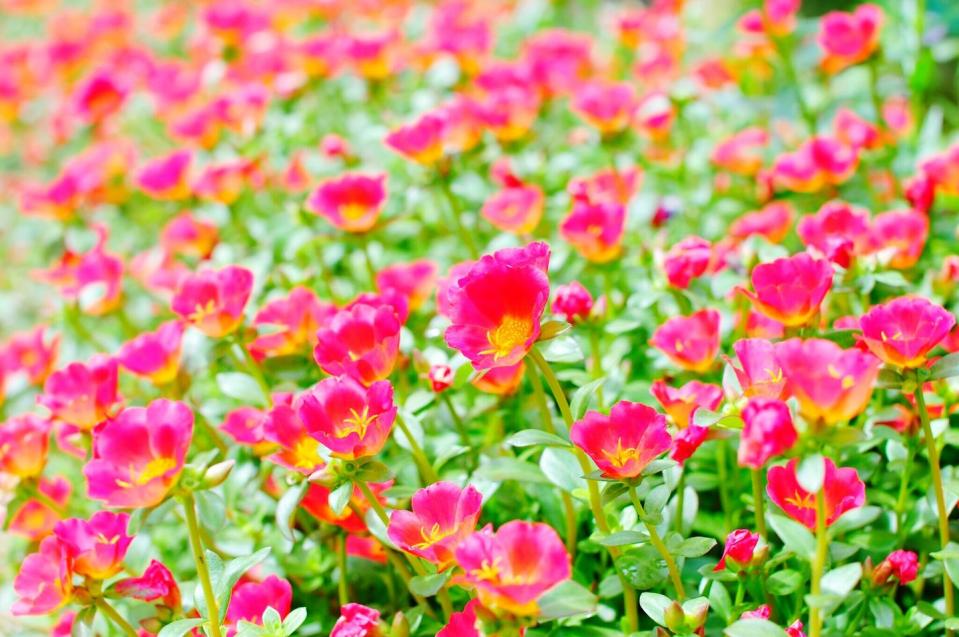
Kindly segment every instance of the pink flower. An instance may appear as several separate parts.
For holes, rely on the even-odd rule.
[[[432,390],[437,393],[442,392],[451,387],[454,381],[455,377],[453,370],[449,365],[441,364],[436,364],[431,366],[428,373],[428,377]]]
[[[309,433],[337,457],[351,459],[376,455],[386,443],[398,410],[393,402],[393,386],[387,381],[376,381],[366,388],[348,375],[334,378],[327,378],[302,394],[295,403],[296,411]]]
[[[136,177],[137,185],[147,194],[155,199],[168,200],[177,200],[184,199],[190,194],[189,177],[189,170],[192,159],[192,153],[188,150],[179,150],[165,156],[151,160],[141,169]]]
[[[848,108],[839,108],[836,113],[833,124],[835,135],[840,141],[857,150],[865,149],[870,150],[881,147],[884,142],[883,135],[877,126],[864,119]]]
[[[910,296],[897,298],[871,308],[859,321],[863,340],[870,350],[888,365],[910,368],[920,367],[924,364],[930,351],[934,348],[949,334],[956,322],[955,316],[942,307],[921,296]]]
[[[899,580],[900,584],[905,585],[915,580],[918,574],[918,557],[915,552],[901,549],[891,552],[873,572],[873,581],[877,584],[883,584],[891,575]]]
[[[305,287],[295,287],[287,296],[274,299],[263,305],[253,318],[253,325],[263,331],[250,345],[249,350],[256,360],[298,354],[309,345],[316,343],[318,328],[326,323],[336,312],[336,308],[333,304],[319,300],[313,291]]]
[[[585,287],[576,280],[568,284],[557,286],[555,292],[555,296],[552,307],[552,311],[563,316],[568,323],[575,324],[588,319],[594,305],[593,297]]]
[[[773,457],[784,453],[793,447],[797,439],[797,435],[788,406],[779,399],[758,397],[750,399],[742,414],[744,424],[738,454],[738,465],[755,469],[760,469]]]
[[[408,159],[425,166],[432,166],[442,158],[444,150],[444,135],[446,127],[446,119],[436,114],[428,113],[411,123],[392,130],[384,139],[386,146]]]
[[[397,263],[386,267],[376,273],[375,281],[377,290],[381,292],[392,290],[405,297],[410,311],[414,311],[420,307],[426,299],[432,295],[438,276],[438,271],[436,263],[426,258],[408,263]]]
[[[327,373],[333,375],[348,375],[367,385],[387,378],[393,370],[398,355],[401,325],[393,308],[387,305],[376,307],[364,304],[357,304],[348,309],[339,310],[317,333],[317,343],[314,349],[314,357],[318,365]]]
[[[149,565],[140,577],[121,579],[114,584],[114,589],[119,595],[149,602],[155,602],[167,608],[179,609],[181,601],[181,593],[173,575],[165,565],[156,560],[151,560]]]
[[[488,608],[499,609],[521,616],[537,615],[538,611],[537,599],[554,586],[571,577],[571,560],[562,541],[554,529],[546,524],[514,520],[505,524],[495,533],[488,527],[471,535],[460,543],[455,552],[456,561],[463,570],[462,580],[475,588],[481,603]]]
[[[18,597],[10,609],[14,615],[37,615],[48,614],[60,608],[71,600],[73,592],[71,562],[68,550],[57,537],[51,536],[41,542],[38,551],[27,556],[22,562],[19,572],[12,585]]]
[[[381,637],[383,633],[379,627],[380,611],[355,603],[350,603],[341,607],[340,615],[333,627],[329,637]]]
[[[710,428],[691,424],[687,427],[679,431],[673,438],[670,454],[670,458],[683,465],[707,439],[709,436]]]
[[[713,570],[720,571],[725,569],[728,561],[732,562],[739,567],[745,567],[752,561],[754,552],[759,541],[760,537],[758,533],[753,533],[746,529],[737,529],[730,533],[727,537],[722,557]]]
[[[879,46],[879,32],[884,18],[882,8],[872,4],[863,4],[850,13],[838,11],[829,12],[822,17],[817,41],[825,54],[820,64],[829,73],[836,73],[852,65],[867,60]]]
[[[448,623],[436,635],[436,637],[485,637],[478,627],[479,623],[477,615],[477,608],[482,608],[478,599],[473,599],[465,606],[463,611],[453,612]]]
[[[117,355],[117,361],[127,370],[134,374],[147,378],[155,385],[166,385],[175,379],[179,371],[184,324],[178,320],[164,322],[156,331],[142,333],[123,345]]]
[[[273,395],[273,406],[263,419],[262,426],[264,439],[279,445],[280,449],[266,458],[286,468],[308,476],[323,467],[325,463],[319,453],[319,443],[316,438],[312,437],[299,417],[294,406],[294,398],[292,394],[285,393]]]
[[[186,255],[201,259],[208,259],[219,239],[218,229],[216,225],[196,218],[188,210],[171,219],[164,227],[160,236],[160,245],[170,253]]]
[[[711,161],[721,169],[737,174],[748,176],[754,175],[762,168],[763,162],[762,154],[765,147],[769,142],[769,134],[763,128],[755,127],[749,127],[733,135],[717,145],[712,152]]]
[[[922,254],[929,236],[929,219],[925,214],[911,210],[894,210],[878,214],[873,220],[871,231],[873,252],[878,252],[880,257],[893,269],[906,269],[915,265]]]
[[[631,124],[633,116],[638,107],[638,98],[632,85],[621,82],[587,82],[580,86],[572,96],[571,109],[585,121],[596,129],[604,136],[614,135],[623,131]]]
[[[86,363],[74,362],[50,375],[45,382],[43,394],[37,397],[37,402],[50,410],[54,418],[84,430],[88,430],[110,417],[122,406],[122,398],[118,392],[117,360],[100,355],[95,355]]]
[[[70,498],[72,490],[70,482],[62,476],[56,476],[50,479],[38,478],[37,489],[49,499],[44,501],[34,498],[27,499],[20,508],[13,512],[9,520],[8,531],[26,538],[33,542],[38,542],[52,533],[55,525],[61,519],[61,515],[46,502],[51,502],[61,510],[65,510]]]
[[[20,478],[30,478],[41,475],[46,464],[51,427],[50,422],[34,414],[26,413],[11,418],[0,425],[0,472],[11,474]]]
[[[795,214],[792,205],[787,201],[773,201],[759,210],[745,214],[734,220],[729,226],[728,235],[741,242],[751,236],[762,236],[772,243],[780,243],[790,231]]]
[[[446,290],[449,314],[452,324],[446,331],[445,338],[448,345],[465,355],[477,370],[514,366],[524,358],[540,335],[540,320],[549,297],[549,283],[547,272],[550,252],[547,243],[536,242],[522,248],[508,248],[484,256]],[[510,294],[503,294],[502,290],[510,290]]]
[[[218,270],[204,270],[187,276],[181,283],[177,292],[172,301],[172,308],[174,312],[211,338],[221,338],[235,331],[242,322],[244,309],[251,293],[253,282],[253,274],[247,269],[237,266],[228,266]]]
[[[179,477],[192,439],[194,419],[190,408],[183,403],[159,398],[145,407],[128,407],[114,419],[108,421],[93,434],[93,457],[84,468],[90,498],[102,501],[108,506],[130,508],[150,507],[162,502]]]
[[[595,411],[588,411],[583,418],[575,422],[570,432],[570,440],[592,458],[605,477],[615,478],[634,478],[640,475],[646,466],[670,447],[671,438],[666,429],[666,418],[645,404],[622,401],[612,406],[609,417]]]
[[[796,473],[799,460],[794,458],[788,465],[771,467],[767,473],[767,493],[772,501],[784,511],[788,516],[811,530],[815,530],[817,517],[816,506],[816,494],[805,491],[799,484]],[[854,468],[837,468],[831,459],[824,458],[825,471],[823,483],[825,526],[828,527],[847,511],[862,506],[865,501],[865,486]]]
[[[78,574],[100,580],[108,579],[122,570],[124,557],[133,538],[125,534],[129,518],[128,514],[99,511],[87,520],[73,518],[59,522],[54,529],[54,534],[66,549],[72,561],[72,569]]]
[[[256,448],[260,447],[273,446],[264,442],[264,427],[265,415],[263,411],[253,407],[246,406],[231,411],[227,413],[220,428],[241,444]]]
[[[587,260],[596,263],[606,263],[618,257],[622,248],[622,242],[625,231],[626,208],[623,204],[612,202],[593,203],[585,200],[574,200],[573,206],[569,214],[562,222],[560,228],[561,237],[568,242]]]
[[[712,367],[719,349],[720,333],[719,335],[720,315],[715,309],[705,309],[688,316],[679,316],[671,318],[657,328],[650,340],[650,344],[664,354],[675,364],[689,371],[703,372]]]
[[[803,339],[794,338],[775,344],[776,358],[782,369],[788,394],[798,399],[801,413],[807,421],[833,424],[849,420],[859,414],[868,405],[881,362],[872,355],[855,348],[844,350],[834,342],[823,339]]]
[[[97,237],[97,243],[85,253],[76,253],[68,248],[53,267],[36,273],[39,278],[58,287],[64,298],[78,303],[85,313],[95,316],[100,316],[115,310],[122,301],[122,281],[124,269],[123,260],[106,250],[108,235],[106,228],[102,226],[94,226]]]
[[[484,202],[481,211],[483,217],[499,230],[519,235],[524,235],[533,232],[539,224],[542,218],[545,206],[545,197],[541,188],[534,185],[526,185],[521,183],[503,188],[492,195]]]
[[[650,388],[650,392],[662,406],[673,421],[677,428],[685,430],[691,423],[693,414],[700,407],[710,410],[717,410],[723,398],[722,388],[716,385],[704,383],[694,380],[688,382],[679,388],[670,387],[664,380],[655,380]]]
[[[460,543],[474,532],[481,511],[482,495],[471,486],[461,489],[453,483],[440,481],[420,490],[413,495],[411,502],[412,512],[400,510],[392,511],[388,532],[389,538],[401,549],[436,564],[439,570],[444,570],[453,563],[455,550]]]
[[[361,173],[346,173],[339,177],[322,182],[309,196],[306,203],[307,210],[322,216],[333,225],[342,230],[353,233],[362,233],[373,229],[385,203],[387,196],[386,183],[387,175],[383,173],[372,175]]]
[[[240,581],[233,588],[225,618],[227,624],[235,626],[241,621],[261,625],[264,611],[269,607],[274,608],[279,614],[281,618],[285,618],[289,613],[292,602],[292,587],[288,581],[275,575],[270,575],[261,582],[253,581]]]
[[[773,167],[773,176],[775,181],[785,189],[801,193],[811,193],[816,192],[828,186],[835,186],[843,183],[853,176],[859,161],[858,151],[836,139],[829,137],[814,137],[801,145],[795,152],[780,154]]]
[[[744,396],[751,397],[757,397],[778,398],[782,397],[785,385],[783,374],[775,355],[774,344],[767,340],[756,338],[748,338],[736,341],[733,345],[739,367],[731,360],[727,360],[734,372]]]
[[[763,314],[787,326],[800,326],[809,323],[819,311],[823,299],[832,286],[833,270],[828,261],[815,259],[806,253],[800,253],[793,256],[759,264],[753,269],[751,280],[755,293],[744,288],[738,288],[754,305]]]
[[[713,259],[712,247],[709,241],[696,236],[689,236],[673,246],[665,255],[663,261],[663,266],[668,282],[674,287],[681,289],[687,289],[691,281],[704,274],[709,268]]]
[[[47,327],[40,325],[28,332],[14,334],[4,345],[0,346],[0,367],[5,367],[8,372],[24,372],[31,384],[42,384],[51,372],[56,362],[59,352],[60,336],[56,334],[49,336]]]

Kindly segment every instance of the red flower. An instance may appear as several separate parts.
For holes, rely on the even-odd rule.
[[[484,256],[446,290],[449,314],[452,324],[446,331],[445,338],[448,345],[465,355],[477,370],[513,366],[519,363],[533,346],[540,334],[540,320],[549,297],[549,282],[547,274],[549,259],[549,247],[544,243],[533,243],[523,248],[509,248]],[[510,294],[503,294],[503,290],[509,290]]]
[[[829,12],[821,18],[818,42],[824,53],[821,63],[824,70],[829,73],[836,73],[847,67],[868,59],[879,46],[879,33],[883,20],[882,8],[872,4],[863,4],[850,13],[838,11]]]
[[[613,406],[608,417],[596,411],[588,411],[583,418],[575,422],[570,432],[571,441],[590,456],[604,475],[613,478],[634,478],[640,475],[646,466],[670,447],[671,438],[666,429],[665,417],[644,404],[622,401]]]
[[[675,364],[689,371],[702,372],[712,367],[719,348],[720,334],[719,335],[720,315],[715,309],[705,309],[688,316],[680,316],[669,319],[655,330],[649,343],[664,354]]]
[[[155,602],[169,609],[180,609],[181,597],[179,588],[170,570],[163,564],[156,560],[151,560],[148,566],[140,577],[121,579],[114,584],[114,589],[119,595],[149,602]]]
[[[784,511],[788,516],[811,530],[815,530],[817,517],[816,504],[816,494],[805,491],[799,484],[796,473],[799,459],[792,459],[788,465],[771,467],[767,473],[767,493],[772,501]],[[865,486],[854,468],[837,468],[831,459],[824,458],[825,469],[823,484],[824,500],[825,526],[828,527],[847,511],[862,506],[865,501]]]
[[[776,358],[773,344],[768,340],[756,338],[748,338],[736,341],[733,345],[739,364],[738,368],[732,360],[727,359],[736,377],[744,396],[750,397],[757,396],[771,398],[782,398],[785,382],[781,368]]]
[[[757,397],[750,399],[742,413],[744,424],[738,454],[738,465],[755,469],[760,469],[773,457],[784,453],[793,447],[797,439],[797,435],[789,408],[785,403],[778,399]]]
[[[943,308],[923,297],[911,296],[898,298],[873,307],[860,319],[863,340],[871,351],[888,365],[910,368],[920,367],[925,364],[929,352],[947,336],[956,323],[954,315]]]
[[[689,287],[690,282],[707,272],[713,260],[712,246],[709,241],[696,236],[689,236],[674,245],[664,256],[663,266],[667,279],[672,286],[681,289],[685,289]]]

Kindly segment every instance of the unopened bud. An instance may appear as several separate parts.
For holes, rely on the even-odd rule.
[[[203,488],[213,488],[223,483],[228,477],[232,471],[235,464],[235,460],[232,459],[217,463],[207,468],[203,476],[202,484]]]
[[[674,632],[680,632],[684,630],[686,622],[686,617],[685,612],[680,604],[673,600],[666,608],[664,612],[664,622],[669,629]]]
[[[410,628],[409,623],[404,614],[401,611],[396,613],[393,619],[392,625],[389,632],[389,637],[408,637],[410,634]]]

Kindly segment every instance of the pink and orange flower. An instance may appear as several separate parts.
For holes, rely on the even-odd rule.
[[[925,364],[929,352],[945,338],[956,324],[955,316],[940,306],[923,297],[901,297],[873,307],[860,319],[863,340],[871,352],[888,365],[905,368],[915,368]]]
[[[349,375],[367,386],[387,378],[393,370],[398,356],[401,325],[394,309],[390,305],[373,306],[360,303],[334,314],[327,324],[318,330],[314,356],[317,363],[326,373],[333,375]]]
[[[570,431],[570,440],[592,458],[604,476],[619,479],[637,478],[651,462],[670,448],[671,437],[667,430],[665,417],[646,405],[622,401],[612,407],[608,416],[591,410],[581,419],[575,422]]]
[[[755,308],[770,318],[779,322],[788,327],[795,327],[809,324],[819,312],[821,303],[832,286],[833,278],[833,270],[828,261],[814,258],[806,253],[800,253],[791,257],[780,258],[768,263],[761,263],[754,268],[751,275],[752,291],[742,288],[738,288],[752,303]]]
[[[816,494],[808,492],[801,486],[797,477],[798,459],[793,459],[785,466],[771,467],[767,473],[767,493],[772,501],[791,518],[812,530],[816,529],[817,517]],[[822,488],[824,497],[824,526],[829,527],[845,512],[862,506],[865,501],[865,486],[855,468],[838,468],[830,458],[824,458],[824,475]]]
[[[219,270],[206,269],[187,276],[180,284],[171,304],[173,311],[186,321],[211,338],[221,338],[234,332],[243,321],[243,313],[252,290],[253,274],[245,268],[230,265]]]
[[[679,316],[671,318],[657,328],[650,340],[650,344],[661,352],[675,364],[684,369],[695,372],[703,372],[712,367],[719,349],[720,333],[720,313],[712,309],[704,309],[687,316]]]
[[[117,355],[117,360],[123,368],[136,375],[149,379],[154,385],[161,386],[171,383],[176,377],[180,367],[181,349],[184,324],[178,320],[171,320],[160,325],[156,331],[142,333],[123,345]]]
[[[439,570],[444,570],[454,563],[456,548],[475,531],[482,505],[482,496],[474,487],[468,486],[462,489],[452,483],[440,481],[420,490],[413,495],[411,502],[412,511],[396,510],[391,515],[387,535],[400,549],[436,564]]]
[[[338,177],[324,181],[310,194],[306,202],[306,209],[313,213],[322,216],[334,227],[352,233],[364,233],[370,231],[375,225],[387,200],[386,174],[347,173]]]

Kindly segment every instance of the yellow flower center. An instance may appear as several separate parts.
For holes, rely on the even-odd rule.
[[[126,481],[117,480],[117,485],[124,488],[128,488],[134,486],[142,486],[154,479],[162,476],[170,470],[176,467],[176,459],[167,457],[161,457],[152,459],[138,474],[134,467],[130,466],[129,470],[130,480]]]
[[[842,389],[847,390],[855,385],[855,380],[852,376],[848,374],[844,376],[836,369],[834,365],[830,364],[827,367],[827,371],[830,377],[837,379],[841,379],[841,383]]]
[[[197,303],[194,312],[189,315],[188,318],[192,323],[199,323],[205,318],[215,313],[217,305],[215,300],[211,299],[204,304]]]
[[[805,495],[800,494],[798,490],[795,491],[793,496],[785,498],[785,502],[796,507],[806,509],[815,509],[815,498],[813,494],[806,493]]]
[[[495,361],[509,356],[517,346],[525,345],[532,331],[532,322],[529,318],[506,315],[495,329],[487,332],[487,339],[492,347],[480,353],[485,354],[493,354]]]
[[[622,439],[618,439],[616,448],[612,451],[602,450],[603,455],[608,459],[610,463],[617,468],[621,468],[631,461],[637,459],[639,455],[639,449],[635,448],[623,448]]]
[[[428,534],[424,527],[420,529],[420,533],[423,540],[422,542],[412,545],[413,549],[424,550],[448,537],[453,534],[454,529],[445,531],[440,527],[439,523],[435,523],[430,529]]]
[[[496,560],[492,563],[484,559],[479,569],[472,569],[471,574],[475,579],[485,581],[495,581],[499,578],[500,570]]]
[[[365,437],[369,426],[375,421],[377,415],[369,415],[369,406],[364,406],[361,412],[351,409],[351,417],[344,419],[341,425],[337,430],[336,435],[337,438],[344,438],[355,432],[361,439]]]
[[[298,468],[311,469],[317,465],[321,460],[318,453],[319,445],[318,441],[310,437],[303,436],[296,444],[292,451],[294,462],[294,466]]]
[[[351,221],[355,221],[363,217],[367,211],[367,206],[356,202],[349,202],[340,206],[340,213],[345,220]]]

